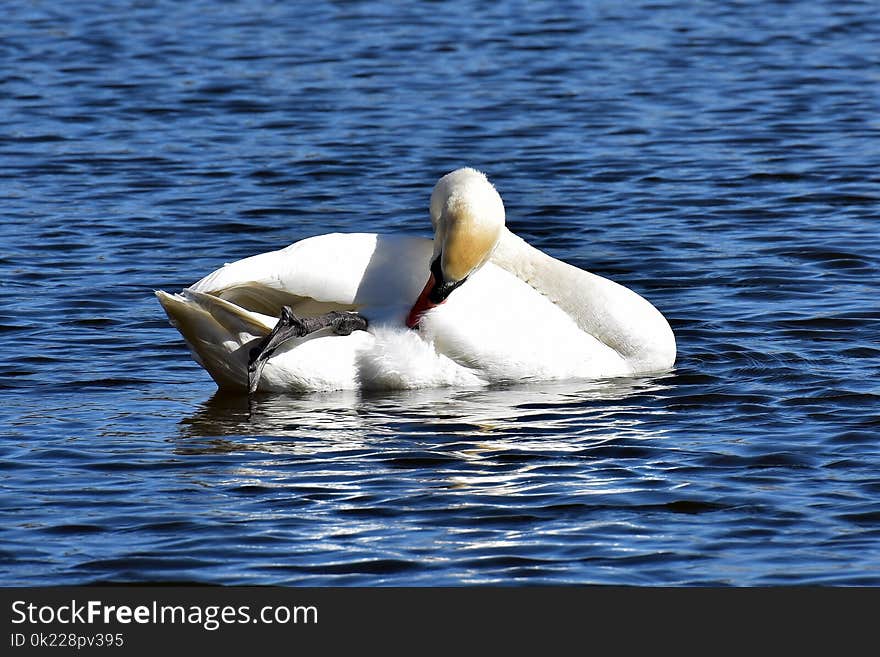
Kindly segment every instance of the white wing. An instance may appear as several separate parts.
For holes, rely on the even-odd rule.
[[[335,233],[305,239],[283,249],[250,257],[224,266],[194,284],[190,289],[222,298],[244,308],[278,317],[282,305],[290,305],[298,315],[314,315],[338,309],[357,310],[369,316],[391,307],[409,307],[416,299],[427,278],[432,242],[426,238],[359,233],[347,234]]]
[[[180,331],[196,361],[208,371],[220,387],[240,389],[247,386],[247,368],[250,350],[275,324],[283,305],[291,306],[297,315],[315,315],[334,310],[357,310],[372,320],[386,321],[404,328],[403,319],[426,281],[432,249],[431,239],[370,234],[329,234],[303,240],[283,249],[250,257],[221,267],[179,294],[155,292],[173,325]],[[372,337],[360,331],[348,336],[329,336],[323,331],[286,344],[267,364],[261,383],[261,390],[353,388],[358,384],[357,368],[361,352],[372,343]]]

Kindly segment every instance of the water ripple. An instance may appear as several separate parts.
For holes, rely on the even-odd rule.
[[[516,583],[878,585],[880,400],[877,292],[880,161],[877,86],[880,19],[870,3],[722,4],[513,2],[301,4],[195,1],[186,3],[19,3],[9,7],[0,34],[3,57],[0,159],[4,219],[0,224],[0,387],[2,391],[0,582],[6,585],[139,581],[339,585]],[[551,254],[619,281],[650,298],[672,321],[681,353],[674,373],[636,379],[498,388],[246,398],[217,394],[155,305],[152,289],[180,289],[221,264],[319,233],[341,230],[427,233],[426,196],[437,177],[463,163],[486,169],[504,196],[511,228]]]

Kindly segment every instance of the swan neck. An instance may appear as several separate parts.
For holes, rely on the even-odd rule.
[[[630,364],[634,373],[658,371],[670,368],[675,361],[676,349],[674,335],[664,316],[648,301],[631,290],[614,282],[556,259],[534,247],[505,227],[492,255],[491,262],[516,276],[547,297],[570,316],[580,328],[615,350]]]

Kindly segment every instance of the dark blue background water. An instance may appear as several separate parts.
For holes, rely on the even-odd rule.
[[[2,392],[0,459],[0,583],[37,585],[122,581],[315,584],[605,583],[616,584],[880,584],[880,287],[880,16],[875,2],[503,3],[46,2],[6,2],[0,32],[0,385]],[[649,298],[670,318],[679,341],[676,371],[653,378],[484,390],[260,397],[249,410],[246,398],[221,397],[166,320],[151,290],[178,290],[225,262],[334,230],[430,233],[426,205],[435,179],[465,163],[486,170],[506,200],[510,227],[551,254],[626,284]]]

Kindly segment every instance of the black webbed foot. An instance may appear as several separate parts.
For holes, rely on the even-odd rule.
[[[366,318],[356,313],[333,311],[317,317],[297,317],[289,306],[284,306],[278,321],[270,333],[258,342],[256,346],[250,350],[248,369],[248,391],[250,395],[256,391],[264,366],[269,359],[282,344],[290,339],[299,338],[326,327],[331,327],[336,335],[348,335],[357,330],[366,330],[368,325]]]
[[[257,387],[265,364],[279,346],[288,340],[306,335],[307,331],[300,318],[297,317],[289,307],[284,306],[278,321],[270,333],[262,339],[249,351],[248,378],[248,393],[254,393]]]
[[[357,330],[367,330],[368,322],[366,318],[359,314],[352,312],[344,312],[334,311],[315,319],[324,319],[331,328],[332,326],[334,334],[346,336]]]

